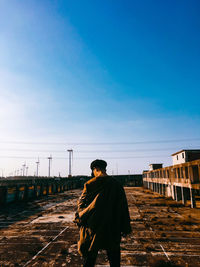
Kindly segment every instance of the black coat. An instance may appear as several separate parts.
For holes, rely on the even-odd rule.
[[[83,191],[81,196],[78,202],[78,211],[80,227],[80,238],[78,245],[79,252],[82,256],[89,251],[101,249],[113,249],[119,247],[120,242],[122,234],[128,234],[131,232],[130,219],[127,201],[125,193],[123,188],[116,179],[109,176],[100,176],[92,179],[85,183]]]

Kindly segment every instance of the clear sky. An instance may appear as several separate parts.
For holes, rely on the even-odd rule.
[[[74,151],[73,174],[90,174],[89,165],[92,159],[100,158],[108,160],[108,173],[141,173],[152,162],[163,163],[167,166],[172,164],[170,154],[184,148],[200,148],[200,15],[200,1],[171,0],[167,1],[153,0],[76,0],[60,1],[46,0],[42,1],[30,0],[0,0],[0,174],[10,175],[21,168],[24,163],[29,167],[28,172],[33,175],[36,169],[36,159],[40,157],[40,175],[47,175],[48,165],[47,156],[53,154],[52,175],[66,176],[68,169],[68,154],[66,150],[72,148]]]

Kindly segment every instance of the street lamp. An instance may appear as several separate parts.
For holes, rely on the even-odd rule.
[[[69,173],[68,177],[71,177],[72,175],[72,168],[71,167],[73,154],[73,150],[71,149],[67,150],[69,153]]]
[[[26,176],[28,176],[28,165],[26,168]]]
[[[2,179],[3,177],[3,168],[0,168],[2,172]]]
[[[25,174],[26,163],[25,163],[22,165],[23,169],[23,177]]]
[[[50,157],[46,158],[50,161],[49,162],[48,175],[50,178],[50,169],[52,160],[52,156],[50,154]]]
[[[38,160],[36,163],[37,166],[36,173],[37,178],[39,175],[39,166],[40,162],[39,161],[39,157]]]

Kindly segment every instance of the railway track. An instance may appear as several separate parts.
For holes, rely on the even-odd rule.
[[[81,192],[80,190],[71,190],[59,195],[38,200],[29,204],[20,207],[10,206],[8,211],[0,211],[0,267],[13,266],[27,267],[34,266],[81,266],[82,261],[77,252],[78,229],[72,222],[74,213],[76,209],[77,200]],[[126,188],[126,191],[129,207],[133,232],[127,237],[122,239],[121,248],[121,266],[152,266],[155,262],[163,260],[172,264],[179,264],[179,266],[200,266],[200,218],[195,215],[195,211],[184,207],[174,207],[174,202],[170,200],[166,200],[158,195],[149,192],[141,188]],[[100,251],[97,260],[97,266],[109,266],[105,251]]]

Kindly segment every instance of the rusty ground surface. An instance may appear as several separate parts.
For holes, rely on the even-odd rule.
[[[59,266],[81,266],[82,260],[77,252],[78,228],[72,221],[76,207],[77,200],[81,193],[81,190],[71,190],[61,194],[50,196],[24,204],[13,204],[3,208],[0,212],[0,266]],[[121,266],[154,266],[155,262],[163,261],[180,266],[192,266],[196,267],[200,266],[200,209],[192,209],[184,206],[150,191],[139,187],[130,187],[125,189],[129,205],[130,216],[133,233],[127,237],[122,239],[121,248]],[[109,266],[105,251],[100,251],[97,259],[96,266]]]

